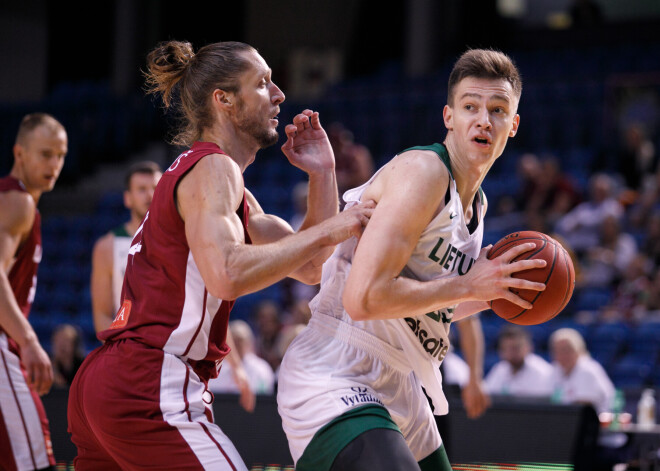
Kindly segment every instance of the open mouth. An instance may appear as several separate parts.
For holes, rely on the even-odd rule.
[[[482,137],[475,137],[474,140],[477,143],[481,145],[488,145],[490,144],[490,140],[486,138]]]

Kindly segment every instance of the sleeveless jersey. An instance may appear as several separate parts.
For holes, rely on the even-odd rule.
[[[38,265],[41,261],[42,255],[40,222],[41,220],[39,211],[35,209],[34,222],[27,239],[20,245],[16,253],[8,274],[8,279],[17,302],[25,317],[27,318],[36,293],[37,275]],[[0,179],[0,192],[16,191],[25,192],[27,191],[21,182],[13,177],[8,176]]]
[[[129,251],[122,293],[122,304],[109,329],[99,333],[99,339],[106,341],[132,339],[174,355],[191,364],[203,381],[216,376],[218,364],[230,351],[225,341],[229,317],[234,300],[224,300],[214,297],[208,293],[187,242],[184,223],[179,214],[176,205],[176,185],[199,160],[210,154],[225,154],[216,144],[205,142],[195,142],[191,149],[181,154],[165,172],[157,185],[150,208],[134,237]],[[249,208],[243,194],[243,200],[237,211],[243,224],[246,243],[251,243],[247,230]]]
[[[394,347],[402,353],[401,357],[417,375],[433,403],[436,415],[448,413],[448,405],[441,386],[440,365],[449,348],[449,332],[455,306],[414,317],[410,316],[402,319],[355,321],[344,310],[341,302],[343,289],[350,269],[357,242],[354,237],[339,245],[332,256],[324,265],[320,293],[309,303],[313,312],[333,316],[357,329],[365,331]],[[471,233],[468,228],[459,194],[453,177],[448,152],[442,143],[409,149],[428,150],[437,153],[449,170],[450,180],[444,208],[430,222],[424,230],[408,262],[402,271],[401,276],[424,281],[445,277],[465,275],[479,255],[483,236],[483,219],[487,206],[485,195],[480,189],[473,206],[476,219],[478,223]],[[366,189],[380,172],[382,167],[369,181],[357,188],[347,191],[343,197],[348,208],[357,203]]]
[[[125,226],[121,225],[112,230],[113,238],[113,259],[112,282],[112,288],[113,308],[114,312],[118,311],[121,304],[121,294],[128,255],[132,239],[131,235],[127,232]]]

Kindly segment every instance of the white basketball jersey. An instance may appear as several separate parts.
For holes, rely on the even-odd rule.
[[[420,380],[433,403],[436,415],[447,414],[448,406],[441,385],[440,365],[449,348],[449,331],[455,306],[414,317],[386,320],[354,321],[343,308],[341,302],[344,285],[350,269],[357,239],[351,238],[338,246],[333,255],[324,265],[320,293],[309,303],[313,312],[332,316],[361,330],[366,331],[402,352],[402,356]],[[485,195],[480,189],[476,195],[473,207],[477,223],[470,233],[452,172],[448,152],[442,143],[429,146],[412,148],[418,150],[429,150],[438,154],[448,168],[450,175],[449,189],[445,199],[446,206],[425,228],[408,262],[402,271],[401,276],[424,281],[445,277],[465,275],[479,255],[483,236],[483,219],[487,206]],[[363,193],[382,169],[380,169],[368,182],[357,188],[347,191],[343,197],[348,208],[359,202]]]

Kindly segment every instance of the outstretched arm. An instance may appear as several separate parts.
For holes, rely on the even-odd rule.
[[[483,383],[484,361],[484,352],[485,348],[482,328],[479,316],[473,316],[456,323],[459,333],[461,349],[462,352],[470,371],[468,383],[463,387],[461,392],[463,403],[469,418],[476,418],[481,416],[490,405],[490,399],[485,390]]]
[[[92,268],[90,282],[90,286],[94,327],[97,333],[109,328],[115,314],[114,310],[113,297],[112,270],[113,272],[113,235],[107,234],[98,240],[94,246],[92,254]]]
[[[27,371],[28,382],[41,395],[47,393],[53,383],[53,372],[50,360],[48,356],[41,346],[35,332],[21,311],[12,290],[7,274],[14,256],[23,236],[29,232],[34,220],[35,206],[29,195],[16,192],[7,192],[2,197],[0,204],[3,209],[0,214],[0,326],[18,345],[20,349],[21,362]]]

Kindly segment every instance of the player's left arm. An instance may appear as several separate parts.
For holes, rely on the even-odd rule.
[[[472,316],[456,324],[459,333],[461,350],[466,361],[469,367],[469,379],[466,385],[462,389],[461,393],[464,406],[468,417],[475,418],[481,416],[490,405],[490,399],[485,389],[483,380],[485,343],[479,316]]]
[[[90,279],[90,289],[92,305],[92,311],[94,326],[97,333],[109,328],[115,314],[114,310],[112,277],[113,265],[113,235],[110,232],[97,241],[94,246],[92,254],[92,267]]]
[[[252,241],[256,245],[260,245],[275,242],[295,232],[288,222],[275,215],[265,213],[264,211],[252,193],[245,189],[246,198],[250,208],[249,217],[248,232]],[[333,247],[327,247],[318,251],[318,254],[301,267],[288,275],[290,277],[307,284],[316,284],[320,281],[321,269],[323,262],[333,253]],[[300,230],[304,230],[302,226]]]

